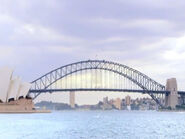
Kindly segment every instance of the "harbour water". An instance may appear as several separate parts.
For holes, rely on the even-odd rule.
[[[0,114],[0,139],[128,139],[181,139],[185,138],[185,112],[167,112],[145,111],[62,111],[58,112],[55,112],[43,114],[42,113],[34,114]]]

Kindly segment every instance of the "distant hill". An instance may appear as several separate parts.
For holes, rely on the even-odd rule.
[[[53,110],[69,110],[73,108],[69,107],[71,106],[65,103],[59,103],[53,102],[49,101],[51,102],[46,101],[42,101],[40,102],[35,104],[36,107],[39,107],[39,109],[43,109],[44,107],[44,109]]]

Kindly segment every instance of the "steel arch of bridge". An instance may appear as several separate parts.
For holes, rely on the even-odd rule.
[[[147,93],[159,104],[160,104],[159,100],[157,98],[154,93],[150,93],[153,91],[165,91],[165,86],[164,86],[157,82],[152,79],[146,75],[136,70],[125,65],[109,61],[101,60],[89,60],[85,61],[82,61],[66,65],[51,71],[48,73],[33,81],[32,83],[32,87],[30,91],[30,93],[33,93],[35,89],[35,94],[34,98],[41,94],[43,89],[44,93],[50,86],[59,80],[67,76],[77,72],[80,71],[87,70],[91,70],[95,69],[102,70],[110,71],[118,74],[128,79],[140,87],[143,91],[143,92]],[[40,90],[42,90],[41,91],[37,91]]]

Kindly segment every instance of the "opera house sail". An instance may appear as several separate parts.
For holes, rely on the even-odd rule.
[[[16,100],[19,89],[20,88],[21,80],[19,77],[15,77],[15,78],[11,80],[8,93],[7,96],[7,101],[12,100]]]
[[[31,87],[31,84],[27,82],[22,82],[20,78],[18,77],[12,77],[13,73],[13,70],[9,68],[5,67],[1,67],[3,68],[0,68],[0,113],[20,113],[18,112],[25,113],[35,112],[34,107],[34,105],[31,98],[29,97],[27,97],[29,91]]]
[[[25,98],[28,93],[30,88],[31,88],[31,84],[26,82],[22,82],[24,83],[21,83],[17,94],[17,99],[19,99],[21,97]]]
[[[0,102],[4,102],[8,101],[6,100],[7,98],[7,94],[9,87],[12,76],[13,70],[6,67],[2,67],[4,68],[0,68]]]

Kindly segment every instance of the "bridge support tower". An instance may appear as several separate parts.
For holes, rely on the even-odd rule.
[[[69,97],[70,101],[69,99],[70,103],[69,101],[71,108],[75,108],[75,93],[76,92],[72,91],[69,93]]]
[[[171,92],[168,94],[166,94],[165,99],[165,106],[167,107],[171,107],[173,109],[177,108],[176,107],[177,104],[178,106],[178,98],[177,83],[176,78],[170,78],[172,79],[167,79],[166,86],[166,90]]]

